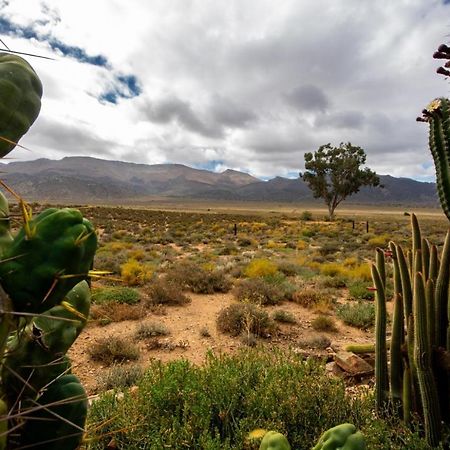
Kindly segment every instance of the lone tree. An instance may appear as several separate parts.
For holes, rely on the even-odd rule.
[[[304,180],[312,191],[315,198],[323,198],[328,207],[330,221],[334,216],[334,212],[336,208],[344,199],[353,194],[358,192],[361,186],[379,186],[380,182],[379,178],[376,173],[368,168],[360,168],[366,163],[366,155],[364,151],[361,147],[354,146],[350,142],[346,143],[342,143],[337,147],[333,147],[329,144],[323,145],[314,153],[307,153],[304,155],[305,161],[305,174],[300,173],[300,177]]]

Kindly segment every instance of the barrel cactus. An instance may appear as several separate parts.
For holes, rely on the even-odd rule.
[[[33,218],[30,208],[20,199],[24,222],[14,237],[10,230],[9,205],[5,196],[0,192],[0,450],[19,448],[54,449],[77,449],[82,441],[87,411],[87,395],[78,378],[71,373],[71,362],[66,354],[86,324],[90,305],[90,289],[87,281],[97,245],[96,233],[91,223],[77,210],[69,208],[49,208]],[[0,53],[0,158],[8,153],[31,125],[39,113],[42,90],[41,82],[29,64],[20,57]]]

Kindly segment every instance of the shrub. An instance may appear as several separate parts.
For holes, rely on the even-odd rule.
[[[292,300],[296,303],[306,308],[311,308],[315,305],[324,300],[324,295],[319,291],[313,289],[307,288],[309,289],[300,290],[295,292],[292,297]]]
[[[244,275],[250,278],[263,277],[272,275],[276,275],[278,269],[275,263],[274,263],[269,260],[265,259],[253,259],[244,270]]]
[[[106,325],[112,322],[119,322],[127,320],[138,320],[142,318],[144,312],[141,305],[131,305],[119,303],[112,303],[114,302],[97,305],[92,305],[90,312],[90,318],[95,321],[96,321],[101,325]]]
[[[249,304],[233,304],[221,310],[216,321],[217,325],[217,328],[220,332],[229,334],[233,336],[237,336],[243,332],[252,333],[259,336],[265,336],[273,330],[274,325],[267,313],[255,305]]]
[[[130,259],[121,266],[121,275],[123,282],[130,286],[140,286],[151,280],[153,273],[153,268],[146,264],[141,263],[134,259]]]
[[[320,271],[323,275],[332,277],[343,274],[343,268],[341,264],[331,262],[329,263],[325,263],[321,265],[320,270]]]
[[[371,276],[371,272],[370,265],[366,263],[362,263],[364,264],[357,265],[353,267],[345,269],[345,275],[350,278],[357,280],[367,281],[371,281],[372,277]]]
[[[112,389],[118,389],[122,390],[127,387],[135,385],[142,376],[144,372],[142,368],[138,365],[134,364],[132,365],[116,365],[112,367],[101,376],[99,381],[97,384],[97,389],[104,391]]]
[[[121,363],[132,360],[137,360],[140,354],[139,349],[135,344],[131,343],[128,339],[124,339],[116,336],[111,336],[94,342],[91,347],[88,348],[88,352],[91,359],[109,365],[116,362]]]
[[[337,316],[346,324],[352,326],[363,329],[368,329],[374,325],[375,317],[375,309],[373,303],[361,302],[356,303],[358,304],[345,304],[339,307],[336,311]]]
[[[277,322],[293,324],[297,322],[295,316],[291,313],[287,311],[283,310],[277,310],[273,312],[272,316],[273,320],[277,321]]]
[[[191,302],[190,298],[183,293],[180,286],[173,281],[166,279],[162,278],[156,280],[147,288],[146,292],[148,296],[148,300],[151,305],[181,305]]]
[[[182,288],[190,289],[193,293],[211,294],[218,292],[228,292],[232,286],[231,281],[223,271],[219,270],[207,270],[201,266],[195,263],[187,261],[182,261],[171,268],[167,273],[166,281],[172,282]]]
[[[333,332],[337,331],[336,325],[334,319],[330,317],[323,315],[319,315],[319,316],[313,319],[311,323],[312,328],[317,331],[326,331]]]
[[[166,364],[155,361],[151,362],[144,376],[139,381],[138,390],[125,394],[120,402],[113,394],[105,394],[91,405],[89,412],[89,428],[92,450],[106,449],[113,435],[116,448],[135,450],[142,448],[155,448],[226,450],[247,448],[245,439],[250,429],[261,428],[278,430],[287,436],[293,449],[305,450],[311,449],[325,430],[339,423],[351,422],[367,436],[368,449],[412,449],[423,450],[427,448],[424,442],[397,421],[388,422],[373,416],[373,397],[366,395],[347,395],[344,380],[326,376],[323,366],[311,360],[305,361],[292,353],[270,352],[262,353],[248,348],[233,356],[224,355],[218,356],[209,355],[205,364],[197,367],[182,359]]]
[[[283,300],[283,293],[274,285],[261,278],[253,278],[251,279],[244,279],[239,281],[233,291],[233,293],[236,299],[243,302],[247,301],[248,302],[264,306],[277,304]]]
[[[129,304],[129,305],[138,303],[140,300],[140,296],[139,292],[135,289],[127,287],[103,287],[101,288],[94,288],[92,291],[92,303],[97,305],[109,303],[113,302],[118,303],[125,304]]]
[[[360,281],[357,281],[349,286],[349,296],[351,299],[358,300],[373,300],[374,296],[374,293],[368,289],[367,283],[364,283]]]
[[[390,235],[386,234],[382,234],[382,235],[375,236],[369,239],[368,242],[369,246],[374,248],[379,247],[383,248],[387,246],[388,243],[391,238]]]
[[[140,323],[135,333],[135,339],[145,339],[152,338],[158,336],[165,336],[171,333],[165,324],[156,322],[152,322],[150,323]]]
[[[311,221],[313,217],[312,212],[305,210],[300,215],[300,220],[307,221]]]

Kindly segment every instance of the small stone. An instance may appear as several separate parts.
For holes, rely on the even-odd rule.
[[[336,364],[340,367],[346,372],[352,375],[364,375],[369,374],[373,372],[374,368],[360,357],[352,352],[340,351],[335,356],[335,360]]]

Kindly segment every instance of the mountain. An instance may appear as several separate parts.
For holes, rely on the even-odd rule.
[[[0,178],[29,201],[102,203],[138,200],[141,201],[155,196],[220,200],[267,201],[288,202],[313,200],[310,190],[302,180],[277,177],[267,181],[263,181],[248,174],[229,169],[221,173],[191,168],[180,164],[166,164],[148,165],[104,160],[88,157],[67,157],[60,160],[42,159],[31,161],[0,164]],[[362,188],[359,193],[348,198],[347,202],[423,205],[437,205],[436,187],[434,183],[424,183],[405,178],[397,178],[387,175],[379,177],[384,188]]]

